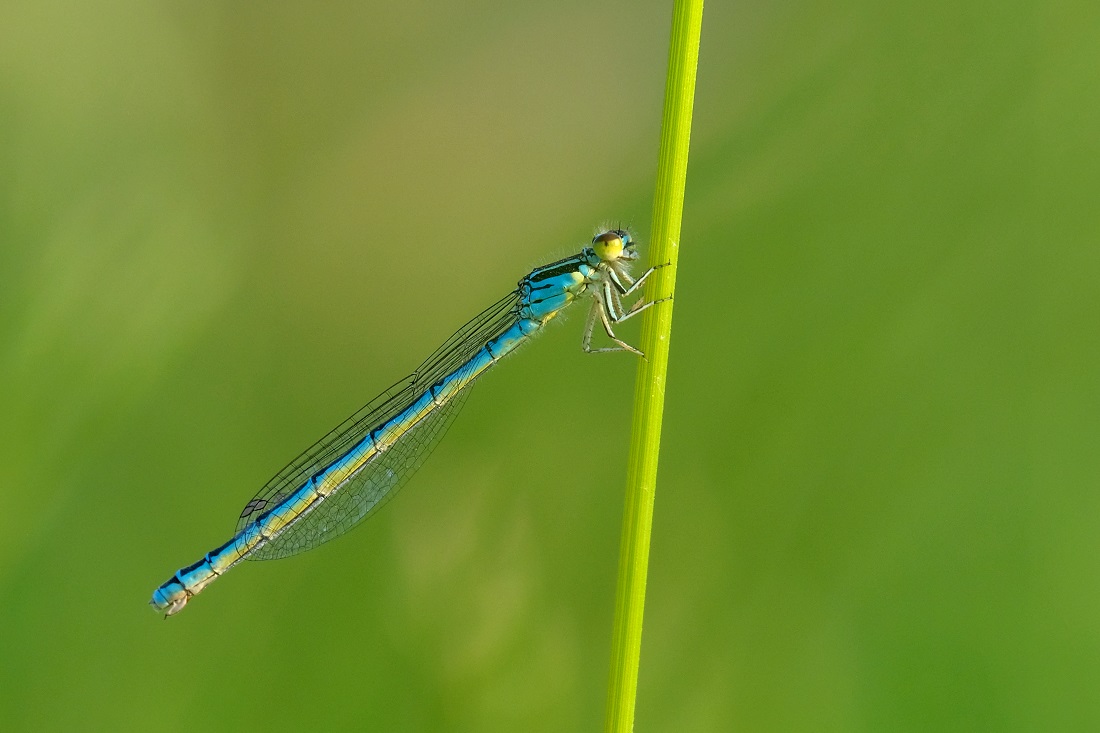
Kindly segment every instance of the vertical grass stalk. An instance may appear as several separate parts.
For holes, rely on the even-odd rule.
[[[651,308],[644,314],[640,346],[649,359],[640,363],[636,384],[619,565],[605,731],[609,733],[632,733],[634,718],[649,551],[669,349],[673,300]],[[670,263],[653,274],[647,284],[647,298],[661,298],[672,294],[676,275],[703,4],[703,0],[675,0],[654,206],[650,264]]]

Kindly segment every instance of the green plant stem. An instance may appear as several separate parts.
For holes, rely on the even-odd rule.
[[[605,731],[609,733],[630,733],[633,728],[647,571],[669,349],[673,300],[651,307],[644,316],[640,345],[648,357],[640,363],[637,378],[621,542]],[[702,0],[676,0],[674,8],[653,219],[650,264],[669,263],[650,276],[646,296],[655,299],[672,295],[676,275],[703,4]]]

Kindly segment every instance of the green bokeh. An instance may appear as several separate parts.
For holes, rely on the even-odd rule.
[[[138,3],[8,3],[0,11],[0,730],[186,730],[583,731],[602,725],[633,370],[630,357],[582,355],[576,314],[483,380],[445,441],[393,506],[347,538],[301,557],[240,567],[166,624],[144,605],[156,584],[228,537],[241,506],[284,462],[401,375],[533,266],[572,252],[601,221],[628,222],[646,240],[671,8],[666,2],[318,4]],[[1100,15],[1095,4],[856,2],[712,3],[706,7],[639,692],[637,731],[1059,731],[1100,729],[1100,387],[1100,149]]]

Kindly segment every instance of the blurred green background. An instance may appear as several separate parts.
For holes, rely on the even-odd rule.
[[[229,537],[242,504],[286,461],[404,373],[532,267],[575,251],[601,221],[629,222],[644,243],[648,232],[670,17],[669,2],[151,3],[117,0],[101,3],[4,3],[0,9],[0,721],[3,731],[241,730],[592,731],[602,726],[634,364],[626,355],[584,356],[577,313],[483,380],[448,437],[398,500],[363,528],[306,556],[242,566],[167,623],[145,605],[156,584]],[[1100,729],[1100,480],[1099,296],[1100,9],[1094,4],[809,2],[708,4],[705,15],[637,714],[637,731],[1059,731]]]

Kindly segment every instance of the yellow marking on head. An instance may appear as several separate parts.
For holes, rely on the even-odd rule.
[[[624,246],[623,241],[619,235],[614,231],[610,231],[597,236],[593,241],[592,247],[597,256],[603,261],[608,262],[616,260],[620,258],[623,252]]]

